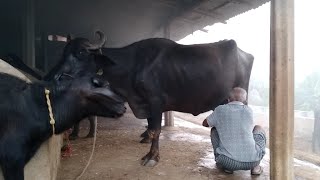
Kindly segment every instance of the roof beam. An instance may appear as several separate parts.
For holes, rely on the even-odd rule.
[[[212,9],[214,11],[223,7],[227,5],[235,2],[235,0],[231,0],[224,2],[221,4],[217,6]]]
[[[212,20],[216,20],[224,24],[226,24],[225,17],[222,15],[215,12],[211,13],[208,13],[204,11],[197,9],[198,8],[203,4],[211,0],[203,0],[196,3],[196,4],[189,8],[188,9],[182,8],[180,8],[184,10],[181,11],[181,9],[180,12],[176,13],[176,15],[171,18],[165,23],[160,27],[165,27],[176,20],[183,19],[184,22],[187,19],[182,17],[189,15],[187,14],[194,13],[198,14],[214,19]],[[161,3],[173,8],[178,8],[176,3],[172,3],[167,1],[158,1],[161,2]],[[233,1],[235,0],[230,0],[214,8],[213,11],[218,9],[222,7],[227,5],[227,4],[235,2]],[[194,23],[194,21],[189,22],[192,23]],[[190,21],[189,19],[188,21]]]
[[[184,15],[185,14],[191,11],[192,11],[198,7],[203,3],[208,1],[210,0],[199,0],[195,1],[190,5],[181,6],[180,8],[179,8],[171,3],[165,3],[167,4],[166,5],[177,8],[178,10],[170,17],[164,22],[160,25],[159,29],[162,28],[163,28],[169,25],[175,20],[180,17],[183,17]],[[166,2],[163,1],[158,1],[164,3]]]
[[[217,19],[217,17],[215,15],[205,12],[201,10],[197,10],[196,8],[198,7],[196,7],[192,10],[191,10],[192,12],[202,15],[215,19]],[[159,2],[170,7],[174,8],[178,8],[176,3],[168,2],[169,1],[163,2],[165,1],[161,0]],[[217,13],[215,13],[216,15],[220,16],[222,15],[218,15]],[[198,5],[198,6],[199,7],[201,4]],[[177,18],[179,18],[178,16]]]
[[[213,14],[205,12],[206,11],[203,11],[196,9],[194,10],[193,11],[193,12],[198,14],[206,16],[212,18],[213,20],[217,20],[221,22],[222,23],[226,24],[226,21],[224,20],[225,18],[224,16],[218,13],[214,12],[213,13]]]

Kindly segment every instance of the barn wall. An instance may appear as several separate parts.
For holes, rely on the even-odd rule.
[[[106,35],[108,40],[106,45],[114,47],[119,46],[123,46],[141,39],[151,37],[158,29],[162,25],[161,20],[165,20],[169,15],[170,9],[162,4],[147,0],[135,0],[133,5],[126,0],[109,1],[101,0],[96,1],[78,0],[71,0],[67,1],[61,0],[57,0],[53,1],[49,0],[37,0],[37,13],[42,15],[37,17],[38,19],[38,25],[43,30],[49,33],[65,34],[70,33],[79,36],[84,36],[92,39],[94,36],[93,32],[97,29],[101,29]]]
[[[14,53],[18,55],[20,58],[22,55],[22,47],[21,42],[22,44],[21,38],[22,40],[21,21],[21,9],[22,7],[18,4],[18,0],[13,0],[11,1],[0,1],[0,56],[4,56],[8,53]]]
[[[60,162],[60,149],[62,144],[62,140],[61,136],[56,136],[43,143],[40,148],[35,155],[26,166],[24,170],[25,176],[25,180],[55,180],[57,176],[58,169]],[[2,175],[1,168],[0,171],[0,180],[4,180]]]

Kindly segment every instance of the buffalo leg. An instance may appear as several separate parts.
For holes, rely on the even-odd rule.
[[[147,138],[148,138],[148,129],[144,131],[140,136],[140,137]],[[142,141],[141,143],[143,143]],[[147,126],[147,128],[148,128],[148,127]]]
[[[80,122],[79,122],[75,124],[73,128],[72,132],[69,137],[70,140],[74,140],[80,137],[77,135],[79,134]]]
[[[150,140],[148,133],[149,125],[151,122],[150,123],[151,119],[149,118],[147,118],[148,122],[147,130],[139,136],[143,137],[143,139],[139,142],[142,143],[150,143],[151,142],[151,138]]]
[[[147,166],[155,166],[158,162],[160,158],[159,153],[159,138],[161,131],[161,119],[162,117],[160,112],[159,115],[153,117],[147,120],[150,122],[148,127],[149,127],[147,131],[148,131],[148,135],[152,141],[151,147],[149,153],[142,158],[142,165]]]
[[[90,129],[88,135],[85,137],[90,138],[94,137],[95,129],[95,120],[94,116],[92,116],[88,117],[88,118],[90,125]]]
[[[1,167],[3,174],[3,176],[5,180],[24,180],[24,164],[21,162],[11,161],[13,160],[9,159],[4,162],[2,160]]]

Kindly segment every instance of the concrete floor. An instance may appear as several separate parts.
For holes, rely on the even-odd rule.
[[[143,180],[166,179],[188,179],[192,180],[217,179],[240,180],[245,179],[256,179],[260,180],[269,179],[269,151],[261,162],[265,172],[259,176],[251,176],[249,171],[238,171],[231,175],[222,172],[216,168],[209,135],[211,129],[200,126],[202,116],[195,117],[199,123],[194,123],[189,121],[183,120],[184,114],[177,114],[175,121],[175,127],[171,128],[163,128],[160,139],[160,162],[154,168],[144,167],[139,164],[141,158],[149,151],[150,145],[139,143],[139,135],[145,130],[146,120],[139,120],[135,118],[129,110],[122,119],[114,120],[104,118],[100,118],[98,122],[98,132],[96,149],[93,160],[87,171],[82,179],[139,179]],[[61,166],[58,175],[58,180],[63,180],[74,179],[82,170],[89,156],[92,146],[92,139],[80,139],[72,142],[73,154],[70,158],[62,159]],[[294,167],[296,179],[320,179],[320,167],[312,164],[295,159]],[[87,124],[83,122],[82,126],[84,130]]]

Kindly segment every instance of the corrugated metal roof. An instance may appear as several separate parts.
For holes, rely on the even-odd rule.
[[[191,33],[196,30],[201,29],[208,25],[213,25],[211,24],[222,22],[220,23],[225,23],[229,19],[240,14],[252,9],[254,9],[260,6],[269,1],[270,0],[204,0],[199,4],[195,6],[190,10],[185,12],[179,16],[175,17],[174,18],[171,23],[171,28],[170,37],[175,40],[178,40]]]
[[[122,46],[133,42],[139,40],[156,36],[163,36],[163,29],[169,24],[171,24],[170,38],[174,40],[178,40],[198,29],[201,29],[207,25],[225,21],[234,16],[264,4],[267,0],[119,0],[115,1],[99,0],[92,1],[82,0],[42,0],[37,2],[37,23],[40,31],[55,33],[72,33],[78,36],[91,36],[88,38],[93,38],[93,30],[98,29],[103,30],[108,37],[107,46]]]
[[[80,36],[90,38],[94,38],[94,33],[97,29],[101,30],[106,34],[107,40],[106,46],[111,47],[117,47],[126,45],[142,39],[154,37],[164,37],[164,30],[167,25],[171,24],[170,38],[174,40],[178,40],[198,29],[219,22],[224,22],[232,17],[264,4],[267,0],[66,0],[33,0],[35,7],[35,35],[37,40],[41,39],[47,34],[67,35],[71,33],[75,36]],[[0,23],[4,28],[0,28],[1,48],[0,53],[6,53],[7,51],[16,52],[21,52],[21,34],[24,30],[21,22],[22,18],[26,16],[25,11],[25,3],[28,0],[11,0],[9,1],[0,1]]]
[[[38,59],[46,59],[47,65],[42,65],[50,68],[60,57],[64,43],[58,42],[46,42],[45,40],[49,34],[63,35],[72,34],[78,37],[94,38],[94,32],[98,29],[103,31],[107,38],[106,47],[119,47],[127,45],[139,40],[154,37],[164,37],[164,31],[169,23],[170,25],[170,39],[178,40],[191,33],[206,26],[219,22],[224,22],[230,18],[264,4],[267,0],[11,0],[9,1],[0,1],[0,23],[4,28],[0,28],[0,55],[13,52],[20,56],[23,54],[23,36],[21,32],[25,31],[21,17],[27,17],[25,3],[34,2],[34,13],[36,49]]]

